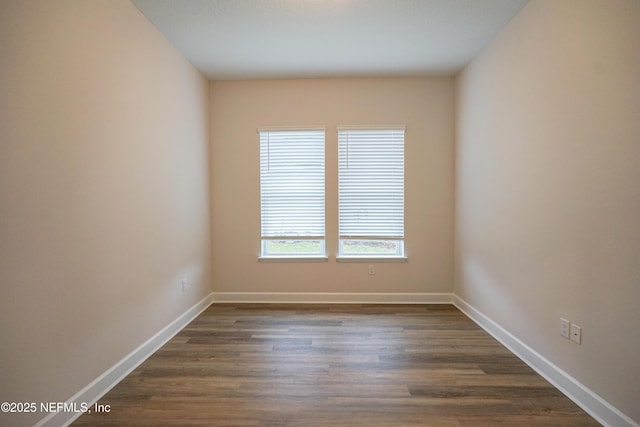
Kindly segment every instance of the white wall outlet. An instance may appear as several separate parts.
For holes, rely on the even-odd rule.
[[[575,324],[571,324],[570,331],[571,341],[575,342],[577,344],[581,344],[581,327]]]
[[[563,318],[560,318],[560,335],[566,339],[570,339],[570,321]]]
[[[371,275],[375,275],[375,265],[369,265],[368,268],[368,274]]]
[[[186,278],[183,278],[181,282],[182,288],[182,292],[186,292],[188,289],[188,283]]]

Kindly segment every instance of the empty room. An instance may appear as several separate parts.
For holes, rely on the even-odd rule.
[[[0,426],[407,426],[640,426],[640,217],[640,1],[631,0],[0,0]]]

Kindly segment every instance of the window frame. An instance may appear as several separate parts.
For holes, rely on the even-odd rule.
[[[279,262],[283,261],[306,262],[327,261],[326,239],[326,126],[314,126],[312,127],[262,127],[257,129],[260,148],[260,225],[261,229],[260,236],[260,247],[258,260],[262,262]],[[285,133],[298,133],[303,134],[310,131],[309,143],[319,143],[318,133],[322,134],[322,156],[321,163],[322,171],[320,175],[317,170],[309,175],[316,179],[321,176],[321,186],[318,182],[314,182],[315,187],[310,190],[317,193],[321,187],[321,221],[316,220],[311,227],[315,232],[310,234],[302,230],[285,232],[281,234],[273,234],[273,208],[270,203],[265,206],[265,187],[271,186],[271,190],[278,185],[267,184],[264,166],[264,158],[263,135],[267,135],[267,144],[271,144],[271,136],[276,137],[277,142],[282,144],[286,138]],[[268,250],[270,243],[278,241],[287,244],[293,242],[298,243],[306,240],[320,242],[320,249],[316,252],[272,252]],[[267,165],[271,164],[271,145],[268,145],[266,150],[267,154]],[[287,157],[291,157],[291,151],[276,159],[281,162],[288,161]],[[290,175],[295,178],[295,172],[283,172],[282,175]],[[285,214],[283,218],[291,220],[294,216]],[[280,177],[281,182],[286,182],[287,177]],[[300,155],[309,155],[302,150]],[[318,205],[314,208],[317,217]],[[284,228],[292,229],[289,223]],[[318,204],[318,198],[313,199]],[[302,172],[298,178],[304,175]],[[296,217],[297,221],[302,217]],[[275,189],[276,198],[278,193]]]
[[[406,125],[384,125],[382,126],[337,126],[338,158],[338,251],[336,256],[337,262],[404,262],[408,260],[404,233],[405,219],[405,164],[406,142]],[[401,145],[401,163],[402,177],[401,181],[402,189],[402,215],[401,226],[402,232],[392,236],[361,235],[347,235],[342,228],[343,208],[341,204],[343,197],[343,185],[347,181],[343,179],[343,149],[342,145],[344,142],[342,132],[347,136],[347,144],[349,132],[364,134],[369,133],[373,134],[378,131],[402,132]],[[349,253],[344,249],[346,241],[368,241],[375,242],[398,242],[398,250],[394,253],[381,253],[371,252]],[[347,146],[347,160],[349,155]]]

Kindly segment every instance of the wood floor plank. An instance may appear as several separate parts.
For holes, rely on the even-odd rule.
[[[599,425],[576,405],[451,305],[346,305],[300,304],[217,304],[209,308],[102,398],[98,403],[110,406],[110,413],[86,413],[73,424],[79,426],[412,426],[422,425],[450,427],[510,425],[517,426],[584,426]]]

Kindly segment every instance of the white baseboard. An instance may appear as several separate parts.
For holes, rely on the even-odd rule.
[[[557,388],[600,423],[606,426],[617,427],[640,427],[639,424],[610,404],[601,397],[528,346],[484,314],[456,295],[453,295],[452,301],[455,306],[538,373]]]
[[[367,303],[380,304],[452,304],[452,293],[316,293],[262,292],[213,292],[214,303],[321,303],[344,304],[363,304]]]
[[[66,402],[71,406],[76,401],[76,407],[81,407],[82,401],[91,407],[96,402],[156,351],[165,344],[201,313],[213,303],[213,294],[209,294],[164,328],[126,356],[77,393]],[[50,414],[35,425],[35,427],[66,426],[82,415],[82,412],[59,412]]]

